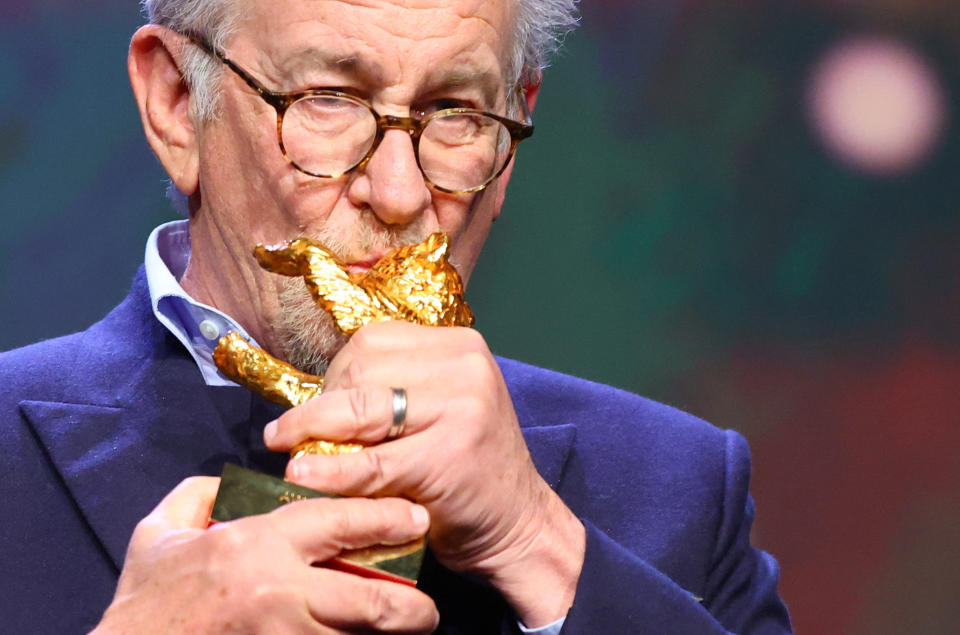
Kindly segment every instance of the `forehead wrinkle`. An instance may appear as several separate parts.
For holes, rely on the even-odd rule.
[[[471,23],[479,23],[484,26],[479,31],[486,30],[494,34],[491,44],[499,45],[501,41],[501,28],[486,12],[480,11],[480,7],[487,7],[496,4],[490,0],[476,0],[470,5],[432,0],[422,0],[419,4],[414,0],[406,0],[399,2],[392,0],[346,0],[347,3],[359,7],[371,17],[366,23],[390,37],[405,40],[415,49],[406,51],[407,56],[416,54],[415,48],[433,40],[443,40],[457,37],[458,33],[470,27]],[[512,12],[506,9],[505,16],[508,23]],[[385,13],[390,18],[383,20],[376,17]],[[482,44],[482,38],[475,38],[475,43]]]
[[[399,73],[397,83],[411,79],[423,89],[457,88],[477,86],[487,103],[494,103],[506,79],[502,76],[504,51],[498,51],[501,38],[491,22],[479,16],[469,16],[457,24],[454,30],[441,29],[437,32],[429,32],[425,29],[420,30],[414,35],[400,34],[386,26],[374,26],[387,37],[400,38],[406,42],[397,52],[398,59],[395,66]],[[495,33],[496,38],[490,41],[479,38],[471,38],[458,50],[447,50],[438,61],[425,65],[425,71],[417,78],[409,78],[409,71],[421,68],[416,65],[405,64],[404,61],[414,60],[433,43],[439,43],[440,50],[443,50],[443,41],[454,40],[463,29],[468,29],[471,21],[478,21]],[[492,67],[482,62],[491,59],[498,63]],[[482,49],[488,49],[492,55],[485,54]]]
[[[265,70],[269,67],[271,77],[286,78],[292,89],[305,87],[292,85],[294,77],[308,75],[309,71],[331,71],[381,88],[406,86],[408,90],[423,90],[428,81],[430,90],[442,86],[460,87],[475,82],[486,100],[493,101],[507,78],[502,76],[508,52],[503,45],[509,39],[496,25],[512,16],[509,6],[488,0],[449,3],[432,0],[306,0],[305,4],[352,6],[356,20],[344,19],[350,13],[337,13],[334,22],[327,22],[323,16],[334,16],[325,10],[307,15],[297,15],[290,23],[280,13],[265,18],[280,30],[294,25],[318,22],[336,30],[327,37],[312,38],[318,45],[300,37],[300,47],[286,54],[268,43],[259,49]],[[472,35],[455,48],[445,47],[444,40],[455,39],[467,29]],[[476,63],[482,59],[497,61],[494,67]],[[381,48],[378,42],[393,43],[388,49]],[[458,58],[463,64],[463,68],[455,68]]]
[[[279,76],[288,79],[294,79],[303,74],[312,71],[335,71],[341,74],[362,77],[374,81],[382,80],[385,75],[385,71],[376,60],[364,56],[358,53],[312,46],[304,46],[278,57],[275,63],[271,60],[271,64]]]

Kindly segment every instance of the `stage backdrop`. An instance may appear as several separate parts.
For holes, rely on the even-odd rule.
[[[960,144],[957,121],[960,57],[960,6],[955,2],[760,2],[595,0],[585,5],[583,25],[545,78],[534,138],[521,147],[510,195],[468,294],[482,330],[495,352],[616,385],[675,405],[749,437],[755,457],[756,542],[780,558],[783,590],[799,630],[808,633],[955,633],[954,592],[960,584],[960,289]],[[126,42],[142,19],[133,0],[4,0],[0,5],[0,350],[85,327],[124,296],[151,227],[175,216],[164,199],[165,178],[145,145],[125,75]]]

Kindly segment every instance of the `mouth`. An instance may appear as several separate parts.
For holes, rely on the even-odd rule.
[[[372,256],[371,257],[346,263],[346,268],[350,274],[365,274],[382,259],[383,254]]]

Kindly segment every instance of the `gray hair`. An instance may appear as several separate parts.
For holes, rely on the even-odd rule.
[[[543,70],[548,67],[552,56],[556,53],[565,37],[577,27],[579,20],[577,5],[578,0],[516,0],[516,14],[514,40],[509,79],[522,85],[528,85],[538,81]]]
[[[183,34],[195,34],[205,37],[212,45],[221,50],[235,29],[238,15],[234,9],[235,0],[141,0],[149,21]],[[187,46],[182,52],[181,71],[185,81],[191,92],[191,112],[198,121],[207,121],[216,116],[219,91],[219,78],[223,70],[220,63],[195,46]]]
[[[536,82],[567,34],[575,29],[579,21],[577,0],[515,0],[515,20],[514,47],[508,62],[510,83],[530,84]],[[222,49],[237,25],[236,0],[141,0],[150,22],[161,25],[181,33],[193,33],[204,36],[216,47]],[[184,53],[182,72],[193,97],[192,103],[193,113],[200,121],[212,119],[216,114],[219,80],[222,69],[220,64],[195,47],[189,47]]]

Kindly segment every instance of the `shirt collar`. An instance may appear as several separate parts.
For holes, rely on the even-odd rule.
[[[253,345],[257,345],[245,330],[230,317],[215,308],[196,301],[186,293],[178,281],[184,275],[191,251],[188,220],[178,220],[163,224],[154,229],[148,238],[145,254],[145,272],[154,315],[185,347],[196,363],[206,384],[212,386],[238,385],[220,373],[212,359],[212,354],[219,338],[231,331],[237,331]]]

